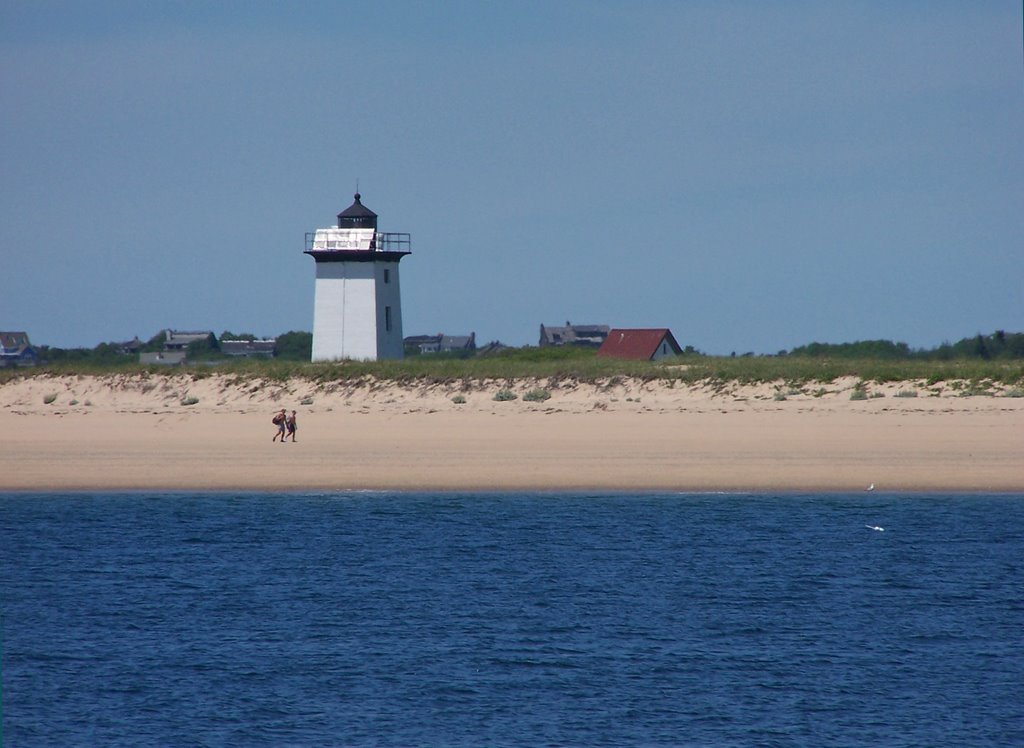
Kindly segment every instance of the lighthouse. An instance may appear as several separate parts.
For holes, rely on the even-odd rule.
[[[411,252],[410,233],[382,233],[377,230],[378,215],[361,204],[361,195],[356,192],[353,204],[337,215],[337,227],[323,228],[306,234],[305,252],[315,260],[316,268],[312,361],[399,359],[403,358],[403,345],[399,271],[399,261]]]

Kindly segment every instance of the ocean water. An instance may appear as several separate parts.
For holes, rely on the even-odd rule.
[[[0,495],[0,615],[3,746],[20,746],[988,746],[1024,745],[1024,496],[756,495],[151,494]]]

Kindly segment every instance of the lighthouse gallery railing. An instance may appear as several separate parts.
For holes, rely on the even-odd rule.
[[[411,235],[407,233],[399,233],[393,232],[389,233],[375,232],[368,248],[371,251],[411,253]],[[358,248],[350,246],[339,246],[344,242],[335,242],[328,239],[315,240],[318,232],[305,232],[305,251],[350,251]]]

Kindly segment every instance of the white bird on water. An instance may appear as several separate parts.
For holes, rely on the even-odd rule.
[[[866,528],[881,532],[885,531],[883,527],[870,525],[865,525]]]
[[[866,489],[866,491],[874,491],[875,489],[875,487],[873,483],[871,483]]]

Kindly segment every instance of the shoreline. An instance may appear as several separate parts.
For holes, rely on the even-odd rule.
[[[855,497],[889,499],[904,497],[936,498],[959,497],[982,497],[1016,499],[1024,497],[1024,489],[989,490],[985,489],[964,489],[906,488],[869,491],[863,488],[846,490],[831,488],[791,490],[785,489],[693,489],[622,489],[611,487],[592,487],[571,489],[499,488],[298,488],[291,487],[277,489],[240,487],[220,488],[168,488],[156,486],[131,488],[78,487],[0,489],[0,497],[119,495],[132,496],[144,493],[148,495],[190,497],[200,495],[227,496],[238,494],[245,496],[319,497],[354,497],[364,495],[412,496],[426,494],[448,497],[498,498],[526,494],[533,496],[599,498],[609,496],[634,497],[735,497],[746,496],[780,498],[821,497]]]
[[[923,383],[871,384],[872,397],[851,401],[854,379],[779,395],[780,385],[684,387],[637,381],[553,386],[548,401],[526,403],[521,396],[539,383],[513,382],[517,400],[497,403],[492,395],[510,383],[397,385],[377,383],[245,382],[218,376],[194,380],[184,374],[159,377],[32,377],[0,385],[0,426],[13,435],[0,455],[0,492],[305,492],[586,493],[860,493],[873,483],[877,493],[1024,493],[1024,398],[990,395],[962,397],[954,387],[926,389]],[[299,413],[298,443],[272,444],[271,414],[282,406]],[[914,389],[919,396],[896,395]]]

